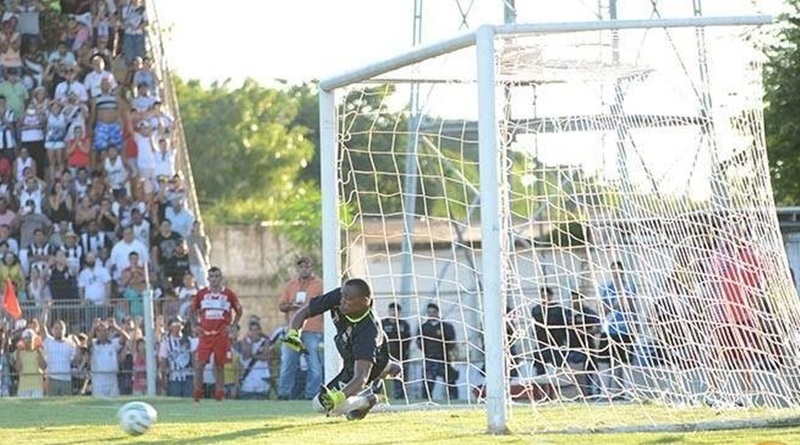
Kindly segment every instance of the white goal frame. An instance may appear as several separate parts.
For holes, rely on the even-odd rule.
[[[502,285],[506,271],[501,256],[504,233],[500,209],[499,182],[500,168],[497,155],[499,143],[495,72],[495,53],[494,42],[496,36],[541,33],[566,33],[588,31],[661,28],[771,25],[773,18],[767,15],[702,17],[649,20],[619,20],[584,22],[515,24],[501,26],[485,25],[474,31],[437,43],[417,48],[404,54],[320,81],[319,88],[321,185],[322,189],[322,251],[324,288],[328,290],[339,286],[341,276],[338,181],[337,112],[336,89],[358,82],[444,54],[475,46],[477,57],[477,80],[479,112],[478,130],[480,191],[481,199],[482,286],[480,290],[484,309],[484,344],[487,363],[504,363],[504,295]],[[504,366],[486,366],[486,381],[487,428],[489,433],[500,434],[507,432],[507,381]],[[325,357],[325,378],[330,378],[339,372],[339,360],[336,353],[327,353]],[[336,351],[333,341],[334,328],[330,318],[325,319],[325,350]]]

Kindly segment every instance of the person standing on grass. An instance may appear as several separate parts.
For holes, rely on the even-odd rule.
[[[213,266],[208,272],[210,286],[202,289],[194,296],[190,309],[191,320],[197,319],[199,324],[198,328],[199,340],[194,367],[195,369],[193,398],[197,402],[203,397],[202,379],[203,369],[213,353],[214,357],[214,372],[215,387],[214,398],[220,402],[225,396],[224,383],[224,365],[230,361],[230,346],[229,331],[231,327],[238,325],[243,312],[242,307],[235,293],[222,285],[223,275],[221,270]]]
[[[310,300],[323,294],[323,281],[314,274],[314,262],[310,257],[302,256],[296,261],[297,275],[286,283],[279,305],[279,310],[284,313],[289,321],[296,311]],[[309,400],[315,396],[322,382],[322,355],[320,349],[323,339],[323,330],[324,326],[322,314],[308,318],[302,326],[302,341],[306,348],[306,358],[308,366],[302,398]],[[301,354],[287,345],[283,345],[281,351],[281,358],[278,391],[279,400],[289,400],[293,398],[299,370]]]
[[[48,323],[53,300],[46,300],[44,304],[40,326],[40,330],[44,338],[43,344],[46,366],[46,395],[50,397],[59,396],[72,396],[72,376],[71,369],[76,356],[77,349],[71,339],[67,337],[67,329],[64,320],[57,320],[53,322],[52,327],[48,330]]]
[[[408,322],[401,318],[402,307],[398,304],[393,302],[388,305],[389,315],[381,320],[382,327],[387,336],[390,356],[402,364],[403,372],[403,376],[407,375],[409,352],[411,345],[411,328]],[[404,399],[406,395],[403,379],[398,379],[393,382],[392,394],[395,399]]]

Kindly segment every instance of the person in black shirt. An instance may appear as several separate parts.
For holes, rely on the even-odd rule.
[[[388,305],[389,315],[380,321],[388,340],[389,353],[392,358],[400,361],[403,369],[403,376],[407,375],[407,363],[411,340],[411,328],[407,321],[400,318],[402,309],[400,305],[393,302]],[[405,391],[401,375],[401,379],[394,382],[392,393],[393,397],[397,399],[401,399],[405,398]]]
[[[455,347],[455,331],[453,325],[440,319],[439,308],[435,303],[428,303],[427,309],[428,320],[420,326],[419,335],[416,342],[424,354],[424,378],[428,398],[432,399],[434,386],[439,377],[443,378],[447,386],[449,399],[455,401],[458,397],[458,388],[455,384],[458,378],[458,371],[450,363],[449,359]]]
[[[178,233],[172,230],[171,222],[165,219],[161,221],[158,232],[152,236],[150,259],[157,271],[160,280],[166,282],[166,268],[177,254],[178,246],[183,238]],[[173,286],[177,283],[169,285]]]
[[[312,404],[317,411],[335,415],[346,414],[349,420],[363,419],[377,402],[383,379],[389,376],[393,376],[400,372],[400,366],[390,358],[386,337],[372,309],[373,302],[369,285],[363,279],[350,279],[341,287],[333,290],[320,297],[314,298],[297,310],[291,320],[284,342],[289,347],[297,351],[305,350],[299,332],[305,319],[330,311],[337,332],[334,340],[343,362],[343,370],[325,385],[319,394],[312,399]]]
[[[185,239],[180,239],[177,243],[174,253],[171,258],[168,258],[163,261],[162,265],[164,272],[167,286],[172,288],[177,287],[182,284],[184,275],[190,272],[190,262],[188,252],[188,246]],[[173,233],[177,235],[174,231]]]
[[[549,365],[555,368],[560,368],[566,360],[570,330],[572,323],[572,311],[568,308],[561,305],[550,287],[541,289],[542,303],[532,309],[531,314],[534,324],[534,337],[537,347],[535,355],[535,364],[538,374],[544,374],[546,369],[545,365]],[[548,396],[552,398],[555,394],[550,393],[553,387],[544,388]]]
[[[567,357],[568,362],[572,364],[579,370],[576,374],[576,378],[581,394],[585,397],[597,395],[600,389],[597,363],[600,359],[599,342],[601,336],[602,318],[590,307],[584,302],[585,298],[580,292],[572,291],[571,296],[572,306],[571,310],[572,320],[572,325],[569,330],[569,353]]]

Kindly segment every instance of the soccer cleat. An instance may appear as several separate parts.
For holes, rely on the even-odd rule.
[[[193,393],[193,398],[195,402],[199,402],[203,397],[203,390],[199,388],[194,388]]]
[[[225,396],[225,390],[215,389],[214,396],[215,400],[220,401],[222,401],[223,400]]]

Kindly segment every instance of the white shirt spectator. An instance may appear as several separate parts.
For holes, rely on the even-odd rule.
[[[252,367],[250,366],[251,358],[246,359],[241,356],[240,360],[242,372],[250,368],[250,370],[241,382],[240,392],[245,393],[255,393],[264,394],[269,391],[269,382],[270,374],[269,365],[266,361],[256,360]],[[268,339],[262,338],[250,345],[252,354],[255,354],[258,350]]]
[[[105,171],[112,188],[116,190],[127,189],[128,173],[121,156],[117,156],[113,162],[108,156],[104,161],[103,167]]]
[[[118,84],[114,76],[111,72],[104,70],[100,71],[93,70],[87,74],[84,80],[84,86],[88,93],[92,97],[97,97],[102,93],[101,86],[103,79],[108,79],[112,91],[117,88]]]
[[[67,51],[63,54],[57,50],[50,53],[47,60],[49,64],[57,63],[59,62],[71,66],[76,64],[77,60],[74,53],[70,51]]]
[[[188,301],[196,295],[199,290],[199,287],[190,288],[183,286],[175,288],[176,293],[180,301],[181,300],[186,300]]]
[[[134,239],[129,243],[123,239],[116,243],[112,249],[109,259],[110,264],[111,262],[113,272],[112,276],[116,281],[121,277],[121,272],[130,266],[129,256],[131,252],[136,252],[139,256],[140,265],[147,264],[149,261],[149,256],[147,247],[139,241]]]
[[[83,289],[83,295],[85,300],[91,302],[96,305],[101,305],[105,303],[108,296],[107,291],[107,284],[112,280],[108,270],[98,262],[92,267],[84,267],[78,276],[77,284],[79,289]]]
[[[49,379],[63,381],[70,381],[72,377],[71,374],[71,363],[75,356],[76,348],[74,344],[70,341],[64,340],[57,340],[48,336],[43,343],[45,356],[47,365],[46,370],[46,377]]]
[[[149,249],[150,245],[151,223],[147,220],[143,218],[138,225],[133,222],[131,226],[134,232],[134,238],[139,241],[143,244]]]
[[[132,212],[135,207],[146,217],[148,212],[147,205],[141,201],[136,202],[130,205],[123,205],[118,201],[112,202],[112,212],[119,220],[119,225],[124,227],[130,225],[132,222]]]
[[[4,239],[8,246],[9,252],[16,254],[14,255],[19,255],[19,244],[15,238],[11,237]]]
[[[191,212],[184,208],[177,211],[172,206],[168,206],[165,211],[165,218],[171,222],[172,229],[184,238],[188,238],[191,233],[192,228],[194,224],[195,218]]]
[[[107,11],[109,15],[113,15],[116,14],[117,10],[117,5],[115,0],[101,0],[99,1],[104,1],[106,3]]]
[[[81,102],[88,102],[88,93],[83,83],[76,81],[63,81],[57,85],[54,95],[54,99],[64,102],[66,101],[69,94],[74,92],[78,97]]]
[[[119,368],[119,358],[118,354],[121,347],[121,342],[119,338],[111,338],[106,342],[100,343],[97,338],[92,340],[92,347],[90,353],[91,357],[90,364],[92,384],[92,395],[95,397],[115,397],[119,395],[117,375]]]
[[[107,343],[100,343],[97,339],[93,339],[91,354],[91,369],[92,373],[115,373],[115,379],[119,368],[118,352],[121,347],[121,341],[119,337],[109,338]]]
[[[82,182],[78,177],[72,182],[74,194],[79,198],[85,196],[88,192],[91,185],[91,180],[87,180],[86,182]]]
[[[174,153],[172,149],[165,150],[159,150],[154,153],[155,165],[155,174],[157,178],[160,176],[166,176],[170,178],[176,174]]]
[[[149,174],[154,174],[155,165],[154,150],[154,136],[147,136],[143,135],[138,132],[133,133],[137,148],[137,152],[136,165],[142,175],[144,170],[149,170]]]
[[[33,212],[40,214],[42,213],[42,204],[43,196],[42,192],[40,188],[32,191],[28,191],[25,187],[19,192],[19,202],[24,206],[29,200],[33,202]]]
[[[17,29],[20,34],[27,35],[33,35],[37,36],[40,35],[40,11],[39,6],[34,3],[18,5],[16,8],[16,12],[18,15],[18,22]]]
[[[144,33],[144,25],[146,25],[148,21],[148,17],[144,7],[138,8],[133,5],[133,3],[128,3],[122,6],[121,13],[125,33],[132,35],[140,35]]]
[[[141,113],[148,112],[146,111],[150,110],[155,103],[158,98],[151,96],[138,96],[131,99],[131,106]]]

